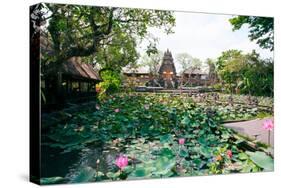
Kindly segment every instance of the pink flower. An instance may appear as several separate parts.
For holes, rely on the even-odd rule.
[[[118,108],[114,110],[116,113],[117,113],[121,110]]]
[[[121,155],[116,159],[115,163],[121,170],[128,165],[128,157],[123,155]]]
[[[100,107],[97,103],[95,107],[98,111],[100,108]]]
[[[272,121],[273,120],[267,119],[269,120],[265,120],[263,124],[263,129],[271,131],[273,130],[274,125]]]
[[[149,109],[149,105],[145,104],[147,105],[144,105],[144,107],[147,111]]]
[[[226,153],[228,157],[228,158],[232,158],[233,155],[231,150],[227,150]]]
[[[185,139],[184,138],[180,138],[179,140],[179,144],[182,145],[185,143]]]

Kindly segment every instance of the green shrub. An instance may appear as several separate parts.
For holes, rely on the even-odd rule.
[[[213,87],[213,88],[217,90],[221,90],[222,88],[222,84],[220,83],[216,83],[218,84],[214,84]]]
[[[96,87],[99,94],[99,98],[102,99],[103,99],[107,96],[118,91],[119,91],[121,85],[121,81],[120,74],[111,70],[105,70],[101,72],[100,75],[102,79],[102,82],[98,83]]]

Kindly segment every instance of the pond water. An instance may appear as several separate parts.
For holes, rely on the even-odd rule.
[[[106,173],[114,168],[114,163],[115,159],[118,154],[117,149],[111,148],[107,148],[95,145],[90,145],[80,150],[76,150],[68,152],[64,152],[64,150],[47,146],[41,146],[42,155],[41,160],[41,178],[56,177],[63,177],[64,179],[63,183],[73,182],[71,181],[84,169],[91,167],[93,169],[97,170],[97,160],[99,160],[98,169],[101,173]]]

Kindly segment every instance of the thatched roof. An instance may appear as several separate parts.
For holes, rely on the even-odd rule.
[[[85,63],[82,62],[80,57],[73,57],[66,61],[64,62],[58,66],[55,66],[55,64],[49,64],[48,70],[47,71],[47,75],[50,75],[58,73],[58,71],[61,71],[62,75],[67,76],[74,79],[85,80],[96,80],[100,81],[101,79],[99,75],[97,70],[95,70],[91,64]]]

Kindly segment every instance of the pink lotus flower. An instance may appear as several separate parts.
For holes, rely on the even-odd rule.
[[[179,140],[179,144],[182,145],[185,143],[185,139],[184,138],[180,138]]]
[[[273,120],[267,119],[269,120],[265,120],[263,124],[263,129],[270,131],[272,131],[274,126],[273,122],[271,121]]]
[[[128,157],[123,155],[121,155],[116,159],[115,163],[121,170],[128,165]]]
[[[233,155],[231,150],[227,150],[226,153],[228,157],[228,158],[232,158]]]
[[[120,109],[118,108],[114,110],[116,113],[120,112]]]
[[[97,103],[95,107],[98,111],[100,108],[100,107]]]

